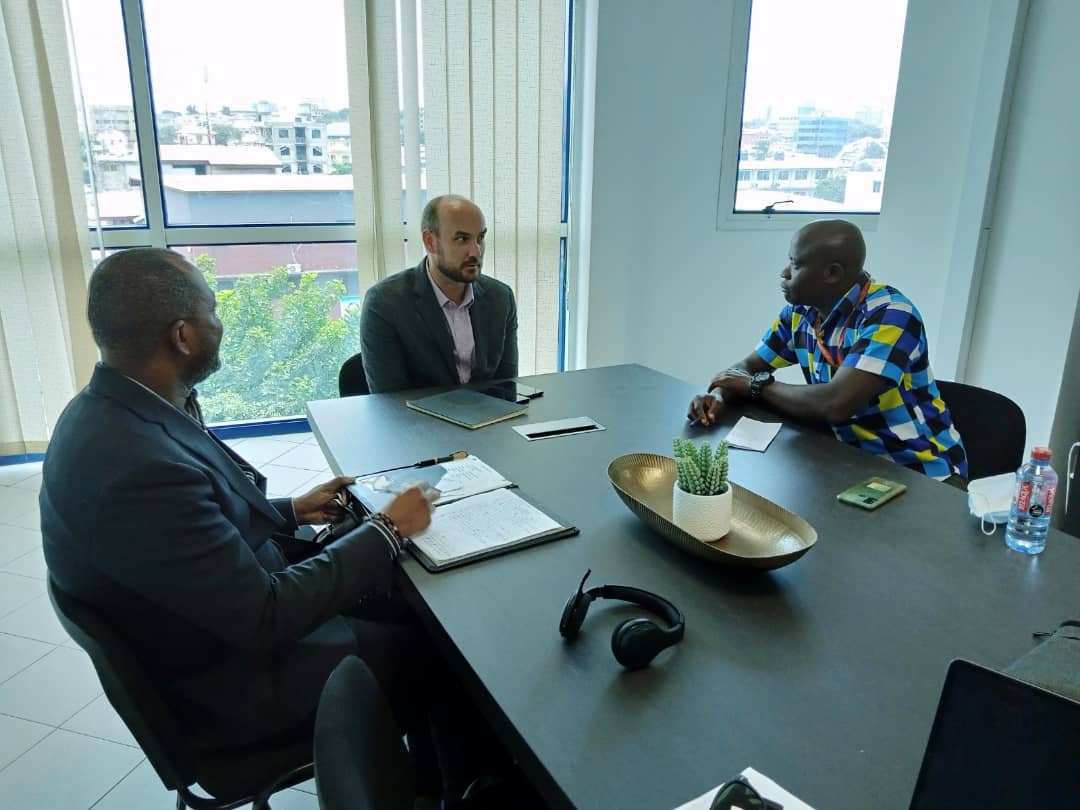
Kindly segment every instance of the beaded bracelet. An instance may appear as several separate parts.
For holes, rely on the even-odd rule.
[[[371,519],[379,522],[391,532],[399,546],[403,545],[405,539],[398,528],[394,521],[383,512],[379,512],[372,515]]]

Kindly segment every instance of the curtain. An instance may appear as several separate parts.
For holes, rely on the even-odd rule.
[[[371,0],[346,4],[353,142],[353,164],[362,290],[378,279],[417,263],[424,254],[418,223],[424,200],[450,192],[471,198],[484,211],[489,230],[484,271],[513,287],[518,304],[520,372],[524,374],[554,371],[557,367],[561,193],[566,8],[564,0]]]
[[[0,455],[43,452],[59,414],[78,388],[88,381],[97,355],[85,317],[86,287],[90,260],[75,102],[62,0],[0,0],[0,106],[6,118],[0,130]]]

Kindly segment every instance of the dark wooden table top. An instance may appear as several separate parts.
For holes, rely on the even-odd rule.
[[[765,454],[732,450],[731,479],[807,519],[819,532],[818,542],[803,559],[774,572],[758,573],[712,566],[670,545],[639,522],[614,493],[605,472],[611,459],[631,451],[670,454],[673,435],[718,438],[726,431],[689,430],[683,414],[695,387],[642,366],[617,366],[527,379],[546,393],[531,403],[528,416],[472,432],[406,409],[399,394],[311,402],[310,420],[335,473],[353,474],[464,449],[487,461],[532,498],[580,528],[582,534],[441,574],[429,574],[412,559],[403,562],[405,588],[505,741],[552,806],[588,808],[673,808],[752,765],[819,810],[908,807],[948,663],[958,657],[1001,668],[1033,647],[1032,633],[1080,616],[1080,543],[1055,530],[1043,554],[1034,558],[1006,549],[1001,530],[987,538],[969,514],[964,493],[812,431],[786,424]],[[610,630],[636,609],[595,602],[578,642],[567,645],[556,630],[563,605],[587,568],[594,569],[590,584],[627,584],[657,592],[675,602],[686,615],[686,639],[641,672],[624,672],[611,655]],[[872,474],[906,483],[909,491],[874,512],[865,512],[837,502],[835,494]],[[526,443],[511,425],[589,415],[607,430]],[[743,414],[776,419],[751,409],[726,413],[725,427]]]

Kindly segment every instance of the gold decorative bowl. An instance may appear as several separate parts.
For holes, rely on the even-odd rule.
[[[627,507],[650,528],[672,543],[701,558],[724,565],[765,569],[774,569],[790,564],[806,553],[817,541],[817,532],[807,521],[770,501],[732,482],[733,494],[731,531],[724,537],[714,542],[703,542],[678,528],[672,521],[672,496],[677,475],[675,459],[655,454],[629,454],[618,457],[609,464],[608,473],[611,483]]]

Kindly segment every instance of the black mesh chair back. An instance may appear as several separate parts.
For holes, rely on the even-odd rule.
[[[48,593],[58,619],[68,634],[89,656],[109,701],[141,747],[166,789],[177,791],[177,807],[228,809],[254,802],[254,808],[269,808],[268,798],[273,792],[311,778],[310,743],[222,753],[211,758],[190,751],[175,714],[166,703],[128,645],[95,610],[61,590],[50,577],[48,583]],[[219,798],[204,798],[192,793],[188,788],[196,783]]]
[[[366,395],[370,393],[366,378],[361,354],[357,353],[348,359],[342,366],[339,372],[339,396],[344,397],[362,395]]]
[[[957,382],[938,381],[938,387],[964,443],[967,452],[969,480],[1015,471],[1024,461],[1026,434],[1026,422],[1022,410],[1010,399],[996,392]]]
[[[375,678],[364,662],[356,656],[350,656],[342,660],[328,679],[320,700],[315,723],[315,775],[320,808],[324,810],[402,810],[413,807],[415,792],[412,767],[398,727]]]

